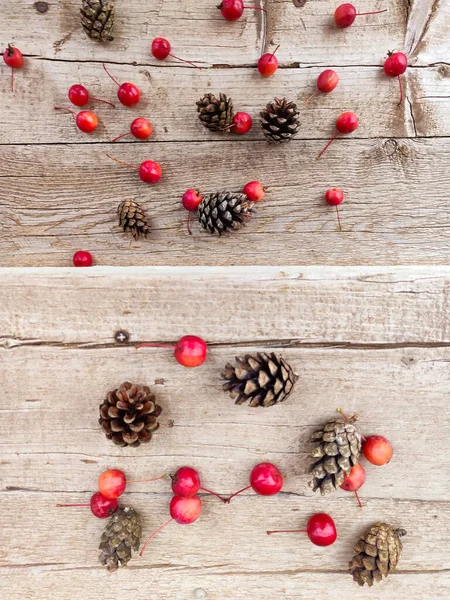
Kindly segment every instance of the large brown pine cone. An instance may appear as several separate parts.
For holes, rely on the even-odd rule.
[[[146,238],[150,231],[150,227],[145,212],[138,203],[132,200],[121,201],[118,207],[119,224],[125,232],[130,231],[137,242],[141,234]]]
[[[287,100],[285,99],[276,99],[272,102],[266,105],[265,109],[260,113],[262,129],[266,138],[269,143],[285,143],[291,141],[296,134],[300,125],[298,117],[299,113],[296,104]]]
[[[244,224],[250,220],[255,210],[253,207],[254,203],[249,200],[245,194],[229,192],[220,192],[202,196],[204,197],[198,208],[198,219],[202,227],[212,234],[217,233],[221,235],[227,231],[237,230]]]
[[[395,529],[391,526],[382,522],[377,522],[369,528],[365,534],[361,536],[354,548],[355,554],[349,564],[349,571],[355,581],[361,586],[367,585],[372,586],[374,581],[381,581],[383,576],[387,577],[389,573],[393,571],[398,563],[402,549],[402,544],[400,537],[406,535],[406,531],[402,529]]]
[[[118,388],[108,393],[107,397],[100,406],[100,415],[99,422],[103,429],[107,438],[112,440],[117,446],[138,446],[142,443],[149,442],[153,434],[159,427],[158,418],[162,411],[161,407],[156,403],[155,398],[149,387],[125,382]]]
[[[102,535],[99,547],[99,560],[102,565],[105,565],[110,572],[116,571],[118,567],[127,565],[132,556],[132,550],[137,551],[139,548],[142,530],[140,518],[136,511],[130,506],[119,507],[115,513],[111,516]]]
[[[218,99],[213,93],[208,93],[196,103],[197,105],[198,115],[200,120],[205,127],[214,132],[219,131],[228,131],[229,126],[232,124],[233,114],[233,106],[231,98],[229,98],[224,94],[220,93]]]
[[[82,0],[81,15],[81,23],[83,28],[87,35],[93,39],[101,41],[113,41],[112,31],[114,24],[115,9],[113,0]]]
[[[288,363],[279,355],[275,353],[258,353],[254,356],[248,354],[241,358],[236,357],[237,367],[228,363],[222,376],[227,382],[223,384],[223,389],[230,392],[231,398],[235,400],[235,404],[242,404],[248,401],[251,407],[261,406],[266,407],[282,402],[289,396],[298,377]]]
[[[310,484],[314,491],[320,490],[321,494],[324,495],[335,490],[343,483],[345,476],[349,474],[352,466],[358,464],[361,450],[361,437],[354,424],[357,414],[349,420],[334,420],[325,424],[323,428],[313,433],[310,441],[315,444],[311,454],[314,461],[310,469],[313,478]]]

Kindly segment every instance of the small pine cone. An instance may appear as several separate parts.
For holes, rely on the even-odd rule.
[[[395,529],[391,526],[385,523],[377,522],[369,528],[365,534],[361,536],[354,548],[355,553],[349,565],[349,571],[355,581],[361,586],[367,585],[372,586],[374,581],[381,581],[383,576],[387,577],[390,572],[394,571],[398,563],[402,549],[402,544],[400,537],[406,535],[405,529]]]
[[[119,507],[109,520],[107,525],[102,535],[99,547],[99,560],[101,564],[107,566],[108,571],[113,572],[117,570],[119,566],[126,566],[132,556],[132,550],[137,551],[139,548],[142,530],[140,517],[132,507],[127,506],[125,507]]]
[[[114,24],[115,9],[113,0],[82,0],[81,15],[81,23],[84,30],[90,38],[101,41],[113,41],[112,31]]]
[[[256,356],[248,355],[244,357],[236,357],[236,367],[228,363],[222,376],[227,382],[223,384],[224,391],[229,391],[232,399],[239,405],[249,401],[249,406],[254,407],[260,406],[267,407],[284,401],[290,394],[298,377],[290,366],[282,357],[275,353],[268,354],[264,353],[257,353]]]
[[[315,444],[311,454],[315,461],[310,468],[313,478],[309,485],[315,491],[320,490],[321,496],[334,491],[343,483],[345,476],[349,474],[352,466],[358,464],[361,450],[361,436],[353,423],[358,419],[356,414],[349,421],[336,420],[326,423],[322,429],[313,433],[310,441]]]
[[[251,219],[252,215],[255,211],[253,207],[254,203],[248,200],[247,196],[241,193],[223,192],[204,195],[198,209],[198,219],[202,227],[207,230],[212,234],[217,233],[221,235],[228,230],[236,230]]]
[[[112,440],[116,445],[137,447],[142,443],[151,441],[152,433],[159,428],[158,418],[163,409],[155,402],[155,398],[149,387],[125,382],[118,388],[108,393],[107,397],[100,406],[100,415],[99,422],[105,433],[107,438]]]
[[[131,200],[121,201],[118,208],[119,225],[123,228],[125,232],[131,231],[136,242],[141,234],[146,238],[150,230],[150,226],[144,211],[139,204]]]
[[[232,100],[222,93],[219,94],[219,100],[213,93],[208,93],[196,103],[199,118],[203,125],[211,131],[215,132],[220,131],[228,131],[229,126],[232,124],[233,114],[233,107]]]
[[[283,143],[291,141],[296,134],[300,125],[298,117],[299,113],[296,104],[285,99],[276,99],[271,103],[267,104],[264,110],[260,113],[262,129],[265,136],[269,143]]]

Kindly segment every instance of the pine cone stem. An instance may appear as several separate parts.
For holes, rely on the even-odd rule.
[[[230,503],[232,499],[233,498],[239,494],[249,489],[253,486],[249,485],[234,493],[225,500],[226,503]]]
[[[120,85],[118,81],[110,74],[106,67],[104,63],[103,62],[103,67],[108,76],[115,82],[118,87],[120,87]]]
[[[122,161],[113,157],[106,153],[105,153],[107,157],[114,161],[118,163],[135,169],[139,169],[139,166],[133,165],[129,163]]]
[[[350,419],[344,412],[343,412],[341,408],[337,408],[336,410],[338,411],[345,420],[346,422],[351,423],[356,422],[354,421],[358,420],[358,414],[355,413]],[[367,440],[364,436],[360,435],[361,439],[364,442],[368,441]]]
[[[290,529],[288,530],[271,530],[266,532],[268,535],[280,533],[307,533],[307,530],[305,529],[301,530],[297,529],[292,530]]]
[[[142,557],[145,550],[150,541],[160,532],[175,519],[171,518],[154,532],[155,533],[152,533],[143,546],[139,554]]]

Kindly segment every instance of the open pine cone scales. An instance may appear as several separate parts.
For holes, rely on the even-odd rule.
[[[115,513],[110,518],[102,536],[99,548],[99,560],[101,564],[106,566],[109,571],[113,572],[117,570],[119,566],[126,566],[132,556],[132,550],[137,551],[139,548],[142,530],[140,518],[136,511],[130,506],[125,507],[119,507]]]
[[[196,103],[199,118],[202,124],[212,132],[227,130],[232,123],[233,117],[233,107],[232,100],[222,93],[220,93],[218,99],[213,93],[208,93]]]
[[[324,495],[335,490],[343,483],[345,476],[349,474],[352,466],[358,464],[361,450],[361,437],[354,424],[357,414],[348,421],[340,420],[334,420],[326,423],[322,429],[313,433],[310,441],[315,444],[311,454],[314,461],[310,469],[313,478],[309,485],[315,491],[319,490]]]
[[[130,231],[137,242],[141,234],[146,238],[150,231],[150,227],[145,212],[138,203],[132,200],[121,201],[118,207],[119,224],[125,232]]]
[[[216,233],[220,235],[228,231],[239,229],[244,224],[249,221],[255,211],[253,207],[254,203],[249,200],[245,194],[228,192],[211,193],[204,196],[198,208],[198,219],[202,227],[212,234]]]
[[[275,353],[268,354],[259,352],[256,356],[248,355],[242,358],[236,357],[237,366],[227,364],[222,377],[227,380],[223,387],[224,391],[229,391],[236,404],[242,404],[248,401],[251,407],[261,406],[266,407],[282,402],[289,396],[298,377],[290,366],[282,357]]]
[[[117,445],[138,447],[141,443],[150,442],[153,433],[159,428],[158,418],[162,411],[161,407],[156,403],[155,398],[149,387],[125,382],[118,388],[108,393],[107,397],[100,407],[100,415],[99,422],[105,433],[107,438],[112,440]]]
[[[113,0],[83,0],[81,10],[81,23],[83,28],[87,35],[93,39],[101,41],[113,41],[112,31],[114,24],[115,9]]]
[[[391,526],[382,522],[377,522],[359,539],[354,549],[355,553],[349,565],[349,571],[355,581],[361,586],[367,585],[372,586],[374,581],[381,581],[383,576],[387,577],[389,573],[395,569],[398,563],[402,549],[401,537],[406,535],[406,531],[402,529],[395,529]]]
[[[265,109],[260,113],[262,130],[266,138],[269,143],[285,143],[291,141],[296,134],[300,125],[298,117],[299,113],[296,104],[285,99],[276,99],[272,102],[266,105]]]

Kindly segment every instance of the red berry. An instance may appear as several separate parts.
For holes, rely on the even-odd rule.
[[[338,132],[333,137],[319,154],[317,158],[320,159],[321,157],[336,138],[338,133],[347,134],[351,133],[357,128],[359,124],[357,115],[352,112],[344,112],[337,118],[336,123],[336,128]]]
[[[114,499],[119,497],[124,491],[126,487],[126,479],[125,475],[122,471],[115,469],[110,469],[101,474],[98,480],[98,487],[101,494],[108,499]]]
[[[248,182],[243,189],[243,193],[245,194],[250,201],[257,202],[261,201],[264,198],[265,192],[264,188],[260,182],[256,181]]]
[[[227,20],[234,21],[240,18],[243,14],[244,8],[243,0],[223,0],[218,7],[221,11],[222,16]]]
[[[207,353],[207,346],[203,339],[199,337],[191,335],[187,335],[182,337],[178,342],[175,348],[174,355],[175,358],[178,363],[188,368],[192,368],[200,366],[205,361]]]
[[[378,11],[374,11],[361,13],[357,13],[355,8],[351,3],[346,3],[337,7],[334,14],[334,17],[336,25],[341,28],[346,28],[352,25],[355,20],[357,16],[377,14],[382,13],[388,11],[385,9]]]
[[[340,189],[336,188],[331,188],[326,191],[325,196],[326,203],[331,206],[337,206],[341,204],[344,198],[344,194],[343,193]]]
[[[239,134],[245,134],[251,129],[252,125],[252,117],[248,113],[244,112],[237,112],[234,117],[232,121],[234,125],[232,129],[233,132]]]
[[[68,97],[71,103],[79,107],[83,107],[91,100],[101,102],[109,105],[113,107],[115,106],[110,102],[89,96],[88,90],[83,86],[79,84],[75,84],[70,87],[68,94]]]
[[[338,84],[339,80],[339,76],[335,71],[331,69],[327,69],[321,73],[318,77],[317,82],[317,87],[320,92],[325,93],[329,93],[335,89]]]
[[[24,61],[23,56],[20,50],[16,48],[9,44],[7,48],[3,51],[3,59],[6,65],[12,68],[11,79],[11,90],[14,91],[14,69],[21,68],[23,67]]]
[[[125,106],[129,107],[134,105],[138,103],[140,99],[140,92],[136,85],[132,83],[126,82],[120,85],[117,80],[111,76],[104,63],[103,65],[104,69],[108,75],[118,86],[118,91],[117,95],[120,102]]]
[[[273,53],[267,53],[261,56],[258,61],[258,69],[261,74],[266,77],[272,76],[278,68],[278,61],[274,54],[278,50],[279,46],[278,45]]]
[[[266,462],[258,464],[254,467],[250,475],[250,484],[254,491],[259,494],[265,496],[269,496],[277,494],[283,488],[283,477],[278,468],[270,463]]]
[[[138,139],[147,139],[152,133],[152,126],[150,122],[145,118],[137,118],[131,123],[130,133]]]
[[[90,503],[90,507],[92,512],[96,517],[101,518],[106,518],[110,517],[114,513],[115,513],[118,507],[118,501],[114,498],[107,498],[97,491],[91,498]]]
[[[78,128],[82,131],[86,133],[92,133],[98,126],[98,118],[93,112],[89,111],[81,111],[76,117],[76,124]]]
[[[364,484],[366,477],[366,473],[364,468],[359,463],[351,468],[349,475],[346,475],[343,482],[340,487],[346,491],[352,492],[356,492]]]
[[[73,256],[73,265],[76,267],[88,267],[92,266],[93,262],[93,260],[92,256],[89,252],[85,251],[77,251]]]
[[[391,77],[395,77],[403,74],[406,70],[408,65],[408,61],[407,57],[404,53],[400,52],[390,53],[388,57],[385,61],[383,67],[386,74]]]
[[[200,515],[202,506],[201,500],[198,496],[188,497],[174,496],[170,503],[170,515],[178,524],[190,524],[196,521]]]
[[[318,546],[328,546],[334,543],[337,538],[337,533],[334,521],[331,516],[325,513],[317,513],[310,518],[307,524],[307,534],[312,543]]]
[[[171,50],[171,46],[168,40],[164,38],[155,38],[152,42],[151,48],[151,52],[154,57],[159,60],[165,60],[169,55]]]
[[[382,436],[371,436],[364,442],[363,449],[364,455],[369,462],[375,465],[380,466],[389,462],[393,455],[393,448],[388,440]]]
[[[182,204],[185,209],[189,211],[193,211],[197,209],[202,200],[202,197],[199,191],[192,189],[188,189],[183,195],[182,200]]]
[[[142,181],[150,184],[154,184],[158,182],[161,178],[162,174],[162,169],[158,162],[150,160],[142,162],[139,168],[139,175]]]
[[[184,466],[179,469],[172,478],[172,490],[175,495],[190,498],[195,497],[201,487],[200,477],[197,471],[191,467]]]

